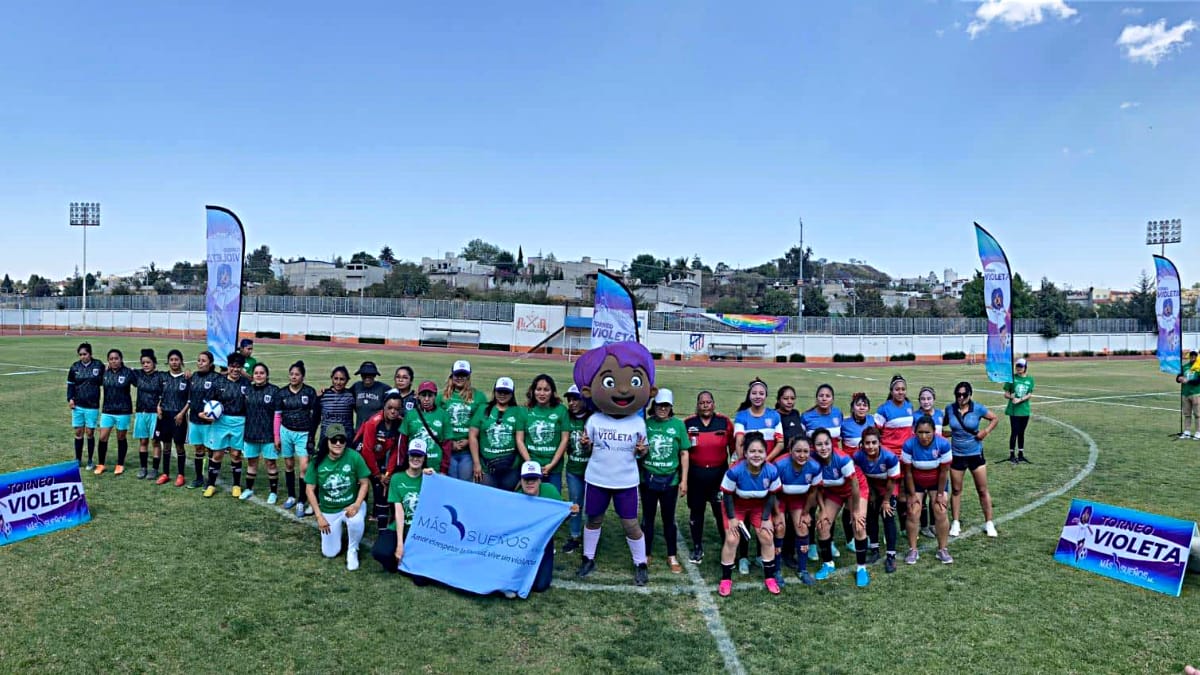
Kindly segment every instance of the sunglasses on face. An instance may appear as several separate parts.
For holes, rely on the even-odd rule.
[[[343,436],[335,437],[329,439],[329,443],[332,444],[343,445],[347,443],[347,438]]]
[[[955,392],[955,396],[960,398],[964,398],[969,396],[969,393],[965,391]]]

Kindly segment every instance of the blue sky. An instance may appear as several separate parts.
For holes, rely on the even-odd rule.
[[[81,233],[67,226],[67,203],[77,199],[103,203],[103,226],[89,235],[89,267],[108,273],[202,257],[205,203],[233,208],[245,223],[250,247],[268,243],[275,255],[323,258],[390,245],[402,259],[455,251],[477,236],[511,249],[626,261],[641,252],[747,266],[779,256],[798,240],[797,217],[818,257],[866,260],[896,277],[978,267],[971,222],[978,219],[1002,242],[1017,273],[1082,286],[1130,287],[1153,264],[1143,238],[1147,219],[1184,218],[1184,243],[1170,249],[1188,286],[1200,271],[1188,258],[1200,224],[1200,51],[1200,4],[1009,0],[986,2],[854,2],[850,3],[469,3],[450,8],[383,2],[334,7],[328,3],[7,3],[0,10],[6,36],[0,44],[0,129],[0,274],[67,276],[81,260]]]

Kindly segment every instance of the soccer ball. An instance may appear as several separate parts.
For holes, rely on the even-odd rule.
[[[223,413],[223,405],[217,401],[206,401],[202,411],[214,421],[220,418]]]

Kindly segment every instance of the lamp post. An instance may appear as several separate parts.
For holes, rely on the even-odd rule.
[[[100,223],[100,204],[95,202],[71,202],[69,213],[69,226],[83,227],[83,269],[81,282],[82,292],[82,312],[81,329],[86,329],[87,293],[87,264],[86,260],[87,244],[87,237],[86,233],[88,227],[98,227]]]
[[[1181,233],[1182,223],[1181,219],[1172,219],[1170,220],[1148,221],[1147,228],[1146,245],[1161,245],[1161,255],[1165,256],[1165,245],[1169,243],[1177,243],[1181,242]]]
[[[800,233],[800,253],[797,307],[800,332],[804,332],[804,300],[803,296],[805,279],[804,276],[804,227],[802,217],[798,218]]]

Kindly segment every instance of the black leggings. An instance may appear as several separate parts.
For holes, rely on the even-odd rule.
[[[883,517],[885,551],[891,553],[896,551],[897,527],[894,511],[892,516],[882,516],[882,502],[874,495],[867,505],[866,529],[869,540],[877,546],[879,542],[879,519]]]
[[[1009,416],[1011,433],[1010,432],[1009,444],[1010,452],[1019,448],[1023,450],[1025,443],[1025,432],[1030,420],[1029,416],[1014,416]]]
[[[656,514],[660,506],[664,522],[664,536],[668,557],[677,556],[677,540],[678,536],[675,515],[678,493],[678,486],[673,486],[661,491],[653,490],[643,483],[640,487],[643,515],[641,526],[646,540],[645,554],[649,555],[653,546]]]
[[[693,546],[702,546],[703,542],[704,520],[706,508],[710,507],[720,536],[719,540],[723,542],[725,534],[720,497],[720,485],[726,471],[726,467],[690,467],[687,490],[687,503],[689,510],[689,523],[690,535]]]

